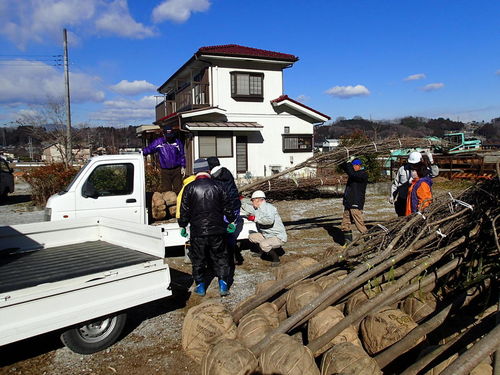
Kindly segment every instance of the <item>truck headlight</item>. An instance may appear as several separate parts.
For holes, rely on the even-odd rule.
[[[44,211],[44,220],[47,221],[51,221],[51,217],[52,209],[46,207]]]

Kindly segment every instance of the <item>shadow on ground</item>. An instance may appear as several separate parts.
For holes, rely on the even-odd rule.
[[[17,204],[26,203],[31,201],[31,195],[27,194],[23,195],[12,195],[8,196],[5,200],[1,201],[0,202],[0,206]],[[32,207],[35,208],[35,206]]]

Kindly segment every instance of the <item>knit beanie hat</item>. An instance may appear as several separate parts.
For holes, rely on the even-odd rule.
[[[218,158],[216,157],[208,157],[207,160],[208,164],[210,168],[210,170],[214,168],[216,166],[220,166],[220,162]]]
[[[193,172],[196,174],[202,172],[209,172],[210,170],[209,164],[205,158],[198,158],[200,159],[196,159],[193,166]]]

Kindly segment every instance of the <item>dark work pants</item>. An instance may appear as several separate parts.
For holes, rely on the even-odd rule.
[[[405,216],[406,210],[406,196],[402,199],[398,198],[394,203],[394,207],[397,215],[401,217],[401,216]]]
[[[181,166],[175,168],[169,169],[161,169],[161,186],[162,192],[173,191],[177,194],[179,193],[182,187],[182,183]]]
[[[192,275],[196,285],[202,282],[206,282],[206,272],[209,262],[213,265],[214,271],[218,278],[227,282],[230,271],[226,243],[226,239],[224,233],[215,235],[191,237],[190,241],[191,246],[188,254],[192,263]]]

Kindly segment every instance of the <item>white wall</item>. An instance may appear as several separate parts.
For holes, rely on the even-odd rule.
[[[313,134],[313,125],[308,121],[289,113],[276,113],[270,101],[282,95],[283,79],[283,73],[281,69],[271,64],[256,65],[262,69],[255,69],[256,63],[239,63],[235,66],[230,66],[225,62],[218,66],[212,66],[209,76],[212,93],[212,105],[226,110],[227,121],[234,122],[256,122],[264,127],[258,131],[246,132],[233,132],[233,158],[219,158],[222,166],[228,168],[236,178],[236,136],[245,134],[248,138],[248,169],[253,176],[264,176],[264,168],[267,176],[271,175],[271,165],[279,165],[284,170],[304,161],[312,156],[313,152],[287,153],[282,153],[282,136],[285,126],[290,127],[290,134]],[[264,99],[259,102],[237,101],[231,97],[231,86],[230,75],[231,71],[243,71],[264,73],[263,88]],[[198,146],[198,138],[194,137],[194,153],[195,159],[199,157]],[[293,157],[293,163],[290,162]]]

